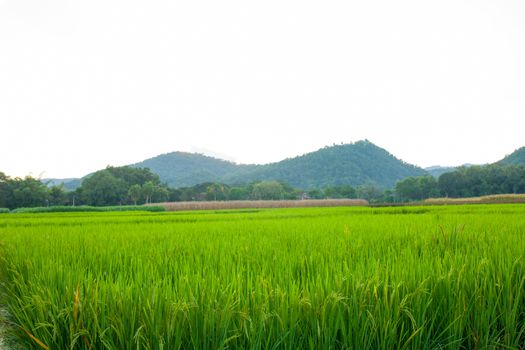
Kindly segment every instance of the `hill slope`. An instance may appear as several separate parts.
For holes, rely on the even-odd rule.
[[[458,167],[440,166],[430,166],[432,167],[428,167],[424,168],[429,174],[436,178],[439,178],[439,176],[445,173],[451,172],[456,170],[457,168]]]
[[[182,187],[191,186],[206,182],[214,182],[218,181],[227,175],[237,175],[257,167],[254,165],[240,165],[227,161],[199,154],[180,152],[173,152],[154,157],[132,165],[134,167],[141,167],[148,168],[153,172],[159,175],[161,181],[165,182],[172,187]]]
[[[365,140],[351,144],[337,145],[323,148],[317,151],[293,158],[270,164],[260,166],[240,175],[229,175],[223,178],[228,183],[243,183],[258,180],[279,180],[284,181],[296,187],[307,189],[312,188],[320,188],[330,185],[350,185],[357,186],[371,183],[384,188],[393,187],[397,181],[410,176],[415,176],[427,174],[423,169],[403,162],[386,151],[370,142]]]
[[[497,162],[497,164],[504,165],[525,164],[525,147],[521,147],[512,153],[501,160]]]
[[[455,171],[462,167],[470,167],[474,165],[475,164],[465,163],[465,164],[458,166],[433,166],[424,168],[424,170],[428,172],[428,173],[436,178],[436,179],[443,174],[446,173]]]
[[[80,186],[83,179],[77,178],[56,179],[52,178],[48,178],[40,180],[44,183],[49,187],[63,185],[64,190],[69,191],[73,191]]]
[[[358,186],[366,184],[374,184],[383,188],[392,188],[397,181],[410,176],[416,176],[428,174],[425,170],[403,162],[385,150],[366,140],[350,144],[338,145],[323,148],[307,154],[273,163],[262,165],[243,165],[199,154],[180,152],[174,152],[161,155],[130,165],[134,167],[144,167],[159,175],[161,181],[174,188],[191,186],[207,182],[220,182],[228,184],[243,184],[259,180],[278,180],[286,182],[295,187],[306,189],[321,188],[332,185],[349,185]],[[72,190],[80,185],[81,179],[71,179],[67,181],[53,179],[53,183],[64,182],[67,190]]]

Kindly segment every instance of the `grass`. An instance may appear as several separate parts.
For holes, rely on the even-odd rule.
[[[259,349],[524,349],[525,342],[525,205],[477,205],[448,207],[340,208],[266,209],[239,211],[156,213],[76,213],[24,214],[3,216],[0,222],[0,275],[3,291],[0,303],[6,305],[10,314],[9,331],[24,349],[78,349],[188,349],[246,348]]]
[[[160,205],[140,205],[106,206],[99,207],[93,206],[87,206],[84,205],[80,206],[58,206],[40,207],[18,208],[10,211],[10,213],[48,213],[71,212],[96,212],[133,211],[141,211],[156,212],[165,211],[164,207]],[[5,213],[9,212],[8,209]],[[1,211],[0,209],[0,213],[4,213]]]

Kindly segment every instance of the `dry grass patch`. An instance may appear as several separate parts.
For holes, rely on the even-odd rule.
[[[154,205],[164,206],[167,211],[209,210],[238,209],[261,208],[280,208],[323,207],[365,206],[368,206],[368,201],[361,199],[329,199],[325,200],[264,200],[250,201],[246,200],[232,201],[204,201],[182,202],[158,203]]]
[[[427,199],[422,202],[425,204],[491,204],[502,203],[500,204],[509,203],[525,203],[525,194],[501,194],[497,195],[490,195],[477,197],[461,198],[433,198]]]

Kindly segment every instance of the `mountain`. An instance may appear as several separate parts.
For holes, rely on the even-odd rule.
[[[261,165],[243,165],[197,153],[174,152],[160,155],[132,165],[134,167],[145,167],[158,174],[161,180],[172,187],[187,187],[206,182],[220,182],[228,184],[243,184],[260,180],[278,180],[286,182],[295,187],[306,189],[321,188],[332,185],[342,185],[346,184],[356,186],[367,184],[374,184],[383,188],[392,188],[396,182],[410,176],[416,176],[428,174],[437,177],[444,173],[456,170],[459,167],[435,166],[424,169],[406,163],[398,159],[385,150],[365,140],[352,143],[325,147],[316,151],[292,158],[273,163]],[[495,163],[500,165],[517,164],[525,164],[525,146]],[[50,186],[63,183],[66,190],[73,190],[79,186],[84,178],[80,179],[48,179],[42,180]],[[464,164],[464,168],[472,164]]]
[[[323,148],[317,151],[278,162],[262,165],[241,165],[199,154],[176,152],[161,155],[132,165],[136,167],[146,167],[160,176],[161,180],[173,187],[179,187],[190,186],[205,182],[221,182],[229,184],[238,184],[261,180],[281,180],[293,186],[306,189],[324,187],[330,185],[340,185],[347,184],[357,186],[370,183],[386,188],[393,187],[397,181],[409,176],[415,176],[427,174],[423,169],[405,163],[396,158],[385,150],[368,141],[360,141],[352,144],[337,145]]]
[[[348,144],[329,146],[310,153],[273,163],[261,165],[249,165],[239,164],[201,154],[178,152],[164,154],[130,165],[134,167],[144,167],[159,175],[161,181],[174,188],[187,187],[206,182],[219,182],[229,184],[245,184],[253,181],[266,180],[278,180],[303,189],[321,188],[336,185],[349,185],[356,186],[371,184],[384,188],[392,188],[396,182],[407,177],[428,174],[425,170],[401,161],[385,150],[366,140]],[[54,184],[64,182],[66,189],[73,189],[79,186],[82,179],[67,179],[70,181],[52,179]]]
[[[173,187],[185,187],[207,182],[216,182],[227,176],[239,175],[258,167],[255,165],[242,165],[200,154],[180,152],[173,152],[154,157],[132,165],[134,167],[139,167],[148,168],[159,176],[162,181]]]
[[[508,155],[501,160],[496,163],[496,164],[503,165],[508,165],[525,164],[525,147],[521,147],[509,155]]]
[[[227,183],[244,183],[259,180],[278,180],[286,182],[296,187],[305,189],[320,188],[332,185],[349,185],[358,186],[366,184],[373,184],[385,188],[392,188],[396,182],[410,176],[417,176],[427,174],[423,169],[403,162],[385,150],[366,140],[350,144],[337,145],[322,148],[317,151],[293,158],[253,168],[244,173],[224,176],[223,181]]]

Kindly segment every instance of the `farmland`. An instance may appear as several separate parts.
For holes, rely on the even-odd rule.
[[[5,341],[30,349],[143,349],[206,349],[229,348],[274,349],[442,349],[525,348],[525,204],[379,208],[357,207],[261,209],[188,212],[155,212],[11,214],[0,214],[0,307],[9,311],[3,322],[7,333]]]

